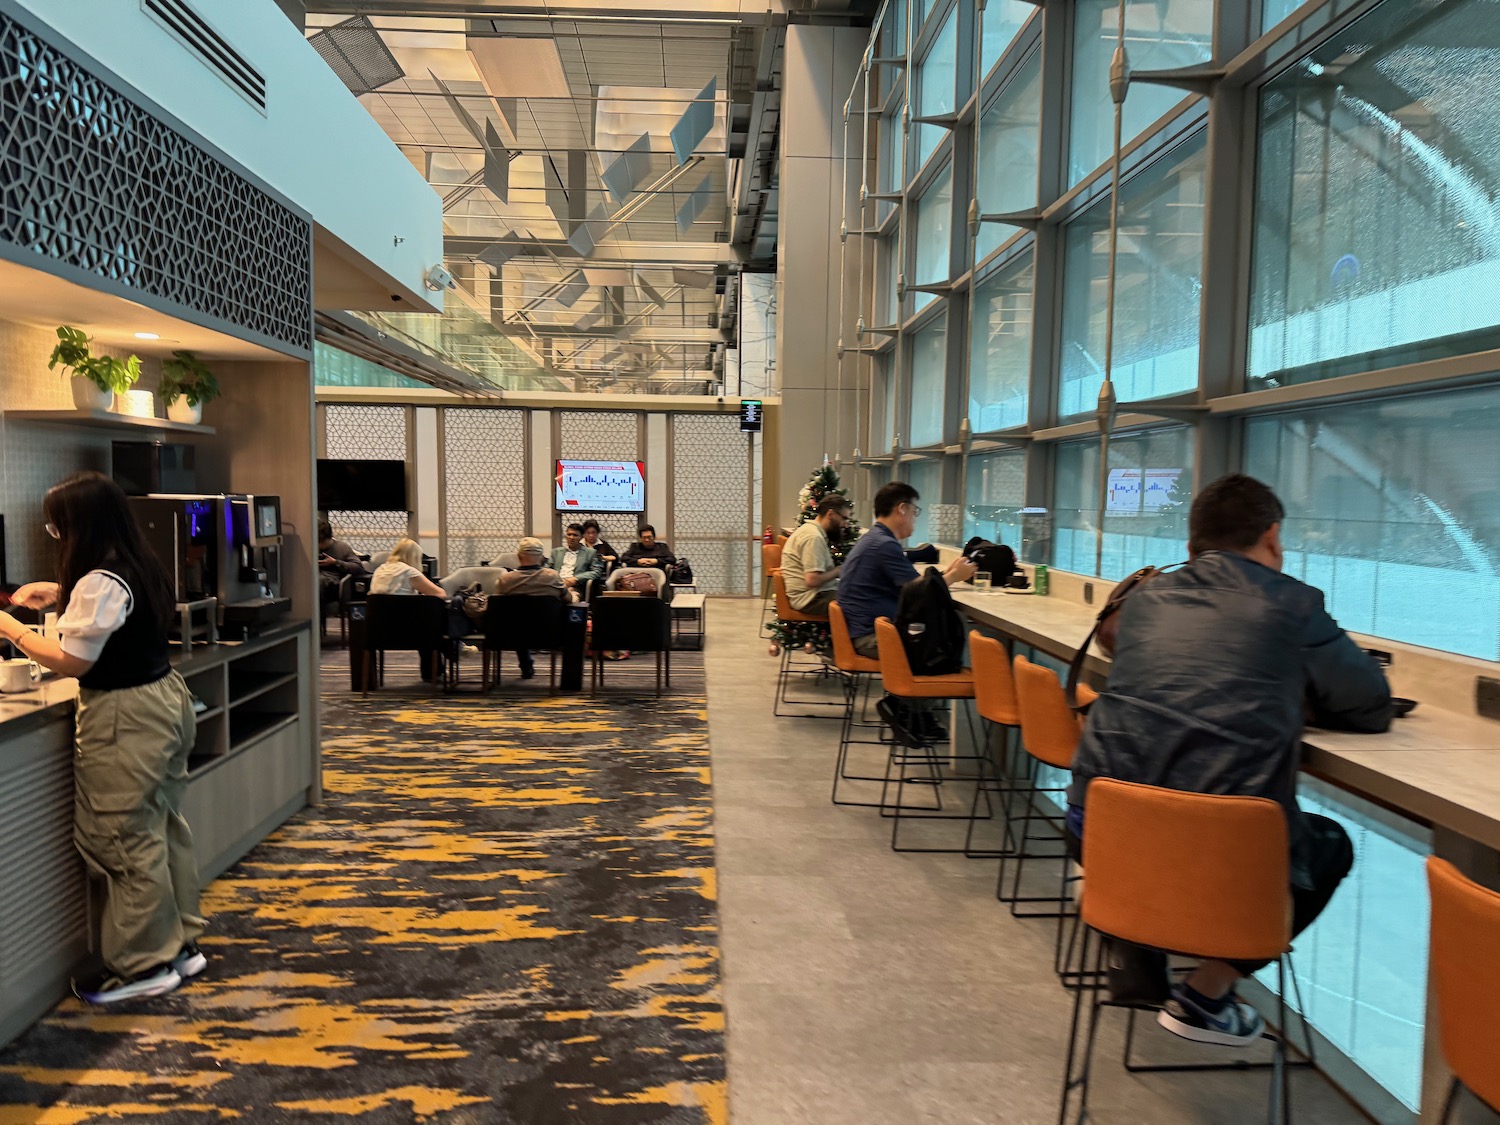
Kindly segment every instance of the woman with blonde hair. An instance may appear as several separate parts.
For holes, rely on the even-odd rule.
[[[422,552],[419,544],[407,537],[397,542],[391,551],[387,560],[376,569],[371,579],[369,593],[373,595],[423,595],[444,598],[450,597],[439,585],[428,578],[421,572]]]

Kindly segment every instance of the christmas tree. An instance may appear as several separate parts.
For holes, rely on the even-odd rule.
[[[831,651],[831,639],[826,624],[806,622],[783,622],[777,618],[769,626],[775,646],[773,653],[781,648],[801,648],[826,655]],[[820,500],[829,495],[847,497],[847,489],[841,486],[839,473],[830,465],[826,463],[813,472],[798,495],[798,526],[815,518]],[[862,529],[852,515],[839,540],[830,539],[829,546],[835,565],[841,565],[848,551],[862,534]]]

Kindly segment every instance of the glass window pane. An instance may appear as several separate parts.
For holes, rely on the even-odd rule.
[[[1108,71],[1116,43],[1118,0],[1076,0],[1071,117],[1069,131],[1069,185],[1077,183],[1112,156],[1114,108],[1108,89]],[[1214,0],[1160,0],[1127,5],[1126,41],[1132,70],[1154,70],[1189,66],[1210,60]],[[1127,144],[1184,98],[1183,92],[1170,87],[1133,83],[1124,104],[1122,143]]]
[[[885,357],[876,356],[872,369],[870,450],[865,451],[873,455],[883,455],[891,451],[895,420],[894,380],[890,379],[890,361]]]
[[[1033,51],[980,119],[978,197],[983,213],[1002,213],[1034,208],[1038,201],[1039,130],[1041,103],[1041,52]],[[984,222],[980,227],[975,242],[974,260],[980,261],[1016,233],[1018,227]]]
[[[908,463],[907,468],[907,481],[918,491],[920,498],[918,505],[922,510],[916,519],[914,531],[907,544],[913,546],[926,542],[934,542],[933,522],[934,512],[942,503],[941,486],[942,465],[939,460]]]
[[[1493,437],[1500,427],[1500,386],[1412,396],[1250,420],[1246,427],[1245,469],[1276,489],[1288,512],[1283,529],[1287,572],[1324,590],[1329,611],[1348,629],[1491,660],[1500,659],[1500,446]]]
[[[913,447],[935,444],[943,440],[947,316],[940,316],[934,323],[913,335],[910,340],[911,362],[911,411],[910,432],[906,444]]]
[[[1053,521],[1053,565],[1060,569],[1117,580],[1145,565],[1166,565],[1186,558],[1187,516],[1191,502],[1192,462],[1192,431],[1185,427],[1171,427],[1112,438],[1109,452],[1108,507],[1105,514],[1102,571],[1096,571],[1096,532],[1099,512],[1099,441],[1062,443],[1056,450]]]
[[[1027,420],[1027,404],[1032,342],[1033,286],[1033,256],[1030,251],[981,284],[976,291],[971,332],[968,415],[972,433],[981,433],[1024,425]]]
[[[953,8],[917,69],[917,95],[914,116],[937,116],[954,112],[955,106],[957,47],[957,9]],[[913,173],[925,162],[950,131],[936,125],[914,125],[915,145]]]
[[[1121,199],[1113,365],[1117,401],[1126,402],[1192,390],[1197,384],[1206,134],[1200,132],[1124,183]],[[1104,376],[1107,305],[1109,202],[1106,197],[1068,226],[1065,237],[1062,355],[1058,408],[1060,417],[1074,417],[1094,411]]]
[[[904,155],[905,151],[905,136],[901,124],[901,108],[898,104],[892,113],[883,116],[880,121],[878,161],[877,191],[883,194],[898,193],[905,183]],[[898,205],[889,201],[877,201],[875,207],[876,223],[883,222]]]
[[[899,266],[899,238],[893,235],[880,241],[878,256],[879,261],[878,292],[876,304],[876,318],[878,323],[868,327],[882,327],[896,324],[901,320],[897,292],[897,285]]]
[[[930,284],[949,281],[952,213],[952,167],[948,165],[916,204],[916,253],[915,284]],[[916,293],[915,308],[919,310],[935,299],[932,294]]]
[[[1020,32],[1037,7],[1025,0],[990,0],[979,17],[982,21],[981,48],[981,78],[988,75],[1005,50]]]
[[[1495,212],[1500,161],[1494,122],[1500,114],[1500,51],[1494,2],[1458,1],[1435,8],[1384,3],[1267,87],[1262,97],[1255,227],[1249,370],[1252,387],[1300,383],[1438,356],[1500,348],[1500,302],[1474,298],[1500,289],[1500,223]]]
[[[1022,450],[1007,450],[994,453],[970,457],[967,468],[963,537],[981,536],[992,542],[1010,545],[1019,558],[1021,554],[1021,518],[1018,510],[1024,505],[1025,455]]]

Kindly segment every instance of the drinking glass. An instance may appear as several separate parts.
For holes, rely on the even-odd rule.
[[[913,622],[906,626],[907,635],[915,639],[921,636],[925,631],[926,627],[925,623]]]
[[[991,588],[992,580],[992,576],[990,572],[986,572],[980,571],[975,574],[973,580],[973,585],[976,590],[987,591]]]

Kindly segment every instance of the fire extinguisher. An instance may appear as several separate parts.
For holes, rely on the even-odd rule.
[[[762,543],[766,545],[770,545],[774,543],[774,535],[771,525],[766,525],[763,532]]]

